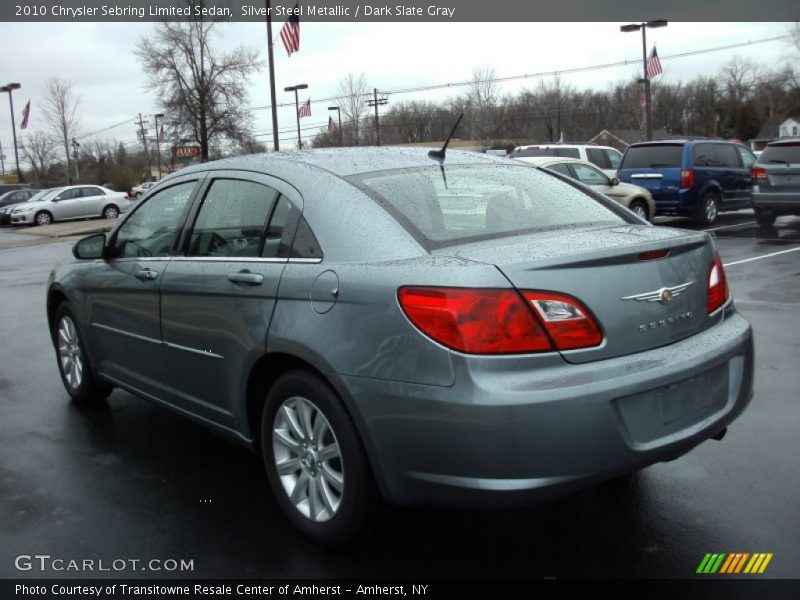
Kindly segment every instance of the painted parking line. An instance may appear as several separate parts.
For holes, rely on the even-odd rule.
[[[800,251],[800,247],[793,248],[750,258],[723,264],[724,267],[727,267],[741,264],[763,259],[772,257],[793,252]]]
[[[747,225],[753,225],[757,223],[754,221],[750,221],[748,222],[738,223],[734,224],[705,229],[702,230],[707,232],[742,226]]]

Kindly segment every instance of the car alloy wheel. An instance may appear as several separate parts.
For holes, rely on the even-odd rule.
[[[51,216],[45,212],[43,212],[36,215],[36,224],[42,226],[50,224],[52,220]]]
[[[329,421],[318,407],[306,398],[296,396],[286,399],[278,409],[275,416],[272,435],[273,453],[276,469],[284,490],[295,509],[311,521],[322,522],[330,520],[339,510],[345,491],[345,476],[339,443]]]
[[[716,220],[718,215],[718,211],[716,198],[711,194],[709,194],[705,197],[703,209],[704,222],[707,224],[713,224]]]
[[[641,218],[647,221],[648,219],[648,213],[647,208],[640,202],[636,201],[631,204],[630,209],[634,213]]]
[[[70,316],[65,315],[60,320],[57,333],[57,345],[59,357],[64,375],[65,380],[68,386],[74,391],[78,389],[83,381],[84,367],[84,360],[79,343],[77,331],[74,323]]]
[[[119,215],[118,208],[111,206],[105,208],[103,214],[104,218],[109,219],[117,219]]]

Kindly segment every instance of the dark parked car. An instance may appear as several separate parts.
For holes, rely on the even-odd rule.
[[[656,204],[656,214],[671,214],[691,216],[700,223],[708,225],[716,221],[719,212],[751,207],[752,193],[751,167],[756,161],[755,155],[746,147],[738,143],[720,140],[697,140],[669,140],[633,144],[626,151],[619,169],[619,180],[643,187],[650,191]]]
[[[102,400],[118,386],[261,451],[270,485],[287,517],[305,533],[325,543],[343,542],[356,533],[374,506],[374,489],[391,503],[490,506],[529,503],[680,456],[711,437],[718,439],[746,406],[752,394],[753,352],[751,326],[735,309],[713,240],[707,233],[652,227],[613,201],[556,174],[506,159],[452,151],[442,160],[415,149],[359,148],[239,157],[190,167],[164,179],[138,203],[110,235],[93,235],[76,244],[73,258],[55,269],[48,283],[47,315],[63,384],[74,401]]]
[[[783,215],[800,215],[800,138],[772,142],[768,144],[752,168],[752,175],[754,183],[753,203],[756,219],[761,227],[771,227],[777,217]]]
[[[8,191],[0,195],[0,225],[11,225],[11,211],[15,205],[26,202],[41,191],[28,187]]]

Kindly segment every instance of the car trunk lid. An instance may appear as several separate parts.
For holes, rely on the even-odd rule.
[[[554,291],[572,296],[581,301],[593,315],[605,335],[603,342],[597,347],[561,352],[568,362],[582,363],[635,353],[666,345],[693,335],[708,326],[706,306],[708,271],[715,254],[708,234],[638,225],[608,227],[585,227],[456,246],[436,251],[496,266],[517,289]],[[660,259],[648,253],[665,254]]]

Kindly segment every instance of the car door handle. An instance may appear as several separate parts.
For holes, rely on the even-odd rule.
[[[158,273],[148,268],[146,268],[139,271],[135,274],[135,277],[143,281],[151,281],[157,279]]]
[[[253,273],[246,270],[229,274],[228,278],[230,282],[245,284],[255,286],[261,285],[263,281],[263,277],[261,274]]]

